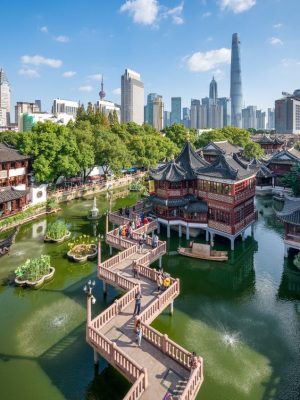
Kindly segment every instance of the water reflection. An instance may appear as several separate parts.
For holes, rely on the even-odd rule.
[[[283,271],[280,285],[278,291],[278,298],[283,299],[300,299],[300,270],[296,268],[293,264],[292,258],[288,259],[285,259],[284,263],[284,267]]]

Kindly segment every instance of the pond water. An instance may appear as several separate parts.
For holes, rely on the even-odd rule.
[[[195,351],[204,357],[205,367],[205,381],[197,398],[203,400],[300,400],[300,271],[293,267],[292,258],[285,260],[283,256],[283,226],[275,219],[270,198],[257,199],[257,207],[260,211],[253,238],[249,229],[246,241],[236,240],[236,250],[229,253],[229,262],[218,263],[186,258],[175,254],[179,244],[185,246],[185,238],[179,239],[174,231],[168,242],[168,253],[163,259],[164,269],[181,280],[181,293],[174,305],[174,315],[162,314],[152,325],[191,351]],[[24,225],[20,230],[9,254],[0,258],[0,398],[4,400],[22,399],[27,400],[94,399],[121,399],[130,386],[112,367],[107,367],[102,359],[100,365],[101,374],[95,377],[92,351],[85,341],[86,298],[82,289],[87,280],[96,277],[96,260],[81,264],[72,263],[66,258],[67,244],[45,244],[42,239],[48,222],[61,218],[67,222],[73,235],[103,233],[105,228],[104,218],[95,226],[85,217],[92,205],[92,198],[63,204],[61,213]],[[16,288],[11,282],[12,272],[28,258],[48,253],[56,270],[54,279],[39,290]],[[103,299],[101,282],[97,279],[94,292],[97,302],[93,309],[94,316],[108,306],[119,293],[110,286],[107,298]],[[137,200],[137,194],[130,194],[127,198],[114,201],[114,208],[132,204]],[[97,205],[101,213],[107,208],[104,196],[97,196]],[[229,249],[226,240],[216,239],[216,249]],[[103,255],[108,258],[108,248],[103,244]],[[167,240],[165,233],[162,229],[161,238]]]

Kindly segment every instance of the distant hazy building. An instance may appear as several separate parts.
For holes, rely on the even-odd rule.
[[[207,129],[208,127],[208,111],[209,107],[203,104],[198,107],[197,118],[198,124],[198,128],[196,129]]]
[[[230,126],[231,124],[231,103],[229,98],[223,97],[217,99],[217,104],[219,104],[223,109],[223,127]]]
[[[288,94],[283,98],[275,101],[275,129],[277,133],[300,134],[300,89],[294,91],[292,95]]]
[[[34,102],[17,102],[15,106],[15,122],[18,126],[19,131],[20,129],[20,118],[21,114],[30,113],[30,114],[38,112],[40,112],[38,105]]]
[[[268,116],[267,129],[270,130],[274,130],[275,128],[275,114],[274,109],[270,108],[268,108]]]
[[[164,125],[164,104],[162,98],[162,96],[158,95],[157,95],[153,101],[153,116],[152,125],[156,130],[160,131],[163,129]]]
[[[242,127],[245,129],[257,129],[257,118],[256,114],[257,110],[257,107],[255,106],[250,105],[243,109],[242,110]]]
[[[237,127],[242,128],[242,84],[241,71],[240,48],[240,42],[239,35],[235,32],[232,36],[231,62],[231,78],[230,87],[231,109],[231,125]]]
[[[171,100],[171,125],[173,125],[175,123],[181,123],[181,97],[172,97]]]
[[[167,126],[171,126],[171,112],[169,111],[164,111],[164,128],[169,127]]]
[[[142,125],[144,121],[144,85],[141,79],[140,74],[136,72],[129,69],[125,69],[125,73],[121,77],[121,122],[128,122],[132,121],[138,124]]]
[[[41,100],[37,99],[36,101],[35,99],[35,103],[37,107],[39,112],[42,112],[42,109]]]
[[[217,103],[218,94],[217,83],[214,78],[214,75],[211,82],[210,81],[209,92],[209,99],[211,100],[211,104],[216,105]]]
[[[52,114],[54,115],[65,114],[70,115],[76,118],[77,111],[80,104],[76,101],[65,100],[63,99],[57,98],[53,100],[52,110]]]
[[[208,111],[208,128],[216,129],[220,129],[223,128],[223,107],[219,105],[215,104],[213,104],[209,106]]]
[[[110,113],[112,115],[116,114],[119,122],[120,122],[121,106],[113,102],[106,100],[105,99],[106,94],[104,90],[104,87],[103,78],[102,76],[101,84],[101,88],[99,92],[99,94],[100,100],[97,101],[94,106],[95,110],[97,110],[101,112],[108,117]]]
[[[1,67],[0,69],[0,127],[7,127],[10,123],[10,116],[11,96],[11,89],[6,75],[3,69]]]
[[[266,113],[261,110],[257,110],[256,113],[256,129],[259,130],[265,130],[266,128]]]
[[[190,109],[188,107],[184,107],[182,111],[183,111],[182,116],[182,123],[186,128],[190,128]]]
[[[156,93],[151,93],[147,95],[147,103],[144,107],[144,122],[151,125],[153,124],[153,103],[154,99],[159,95]]]

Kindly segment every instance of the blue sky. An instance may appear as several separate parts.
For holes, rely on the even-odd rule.
[[[239,32],[241,40],[243,92],[245,105],[253,104],[265,109],[274,105],[274,100],[281,96],[282,91],[292,91],[300,86],[300,38],[298,34],[300,9],[300,0],[110,0],[64,0],[15,2],[2,0],[0,32],[2,39],[0,64],[5,70],[12,86],[13,97],[11,102],[41,99],[44,109],[49,110],[54,97],[79,100],[85,103],[98,100],[100,76],[104,75],[106,98],[120,103],[120,77],[126,67],[139,72],[145,85],[145,96],[152,91],[162,94],[166,105],[165,109],[170,109],[170,96],[182,96],[184,106],[189,106],[191,98],[201,98],[207,96],[209,83],[213,73],[218,83],[219,96],[229,96],[230,50],[232,33]]]

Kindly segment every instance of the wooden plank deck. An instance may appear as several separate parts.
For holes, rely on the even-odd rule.
[[[166,250],[166,243],[160,241],[156,249],[151,248],[151,238],[147,236],[147,242],[143,252],[139,252],[136,243],[140,235],[144,230],[148,233],[156,228],[156,220],[147,225],[135,230],[132,239],[128,240],[118,235],[118,228],[108,233],[106,239],[111,246],[126,249],[102,263],[99,258],[98,267],[98,275],[101,280],[123,290],[127,293],[116,301],[102,313],[92,320],[90,316],[91,300],[88,300],[87,342],[102,356],[125,376],[133,385],[123,400],[138,400],[163,399],[167,391],[173,395],[173,399],[190,400],[195,398],[203,381],[203,360],[199,356],[197,368],[191,372],[189,365],[191,354],[186,350],[150,326],[151,322],[164,310],[170,305],[179,294],[179,280],[171,278],[171,285],[163,293],[158,293],[156,283],[157,271],[148,267],[152,262],[162,256]],[[142,321],[143,335],[141,347],[138,347],[135,341],[134,322],[138,318]],[[133,317],[134,303],[134,297],[138,290],[142,292],[141,314],[137,317]],[[118,224],[127,223],[128,219],[115,214],[110,214],[111,221]],[[137,260],[140,271],[140,279],[133,278],[132,267],[133,260]]]

